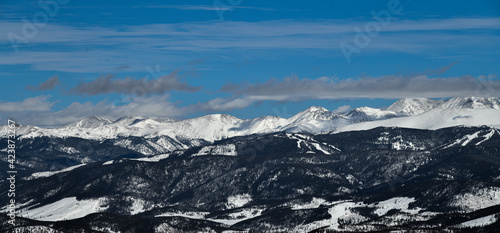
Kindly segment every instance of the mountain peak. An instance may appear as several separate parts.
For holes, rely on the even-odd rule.
[[[363,122],[367,123],[351,127],[363,129],[375,126],[401,126],[411,128],[430,128],[434,129],[457,125],[489,125],[500,126],[499,120],[500,111],[490,111],[494,110],[500,110],[500,99],[493,97],[489,98],[473,97],[458,97],[445,100],[417,99],[403,99],[399,100],[386,109],[382,109],[367,107],[360,107],[348,112],[341,113],[333,112],[319,106],[313,106],[306,109],[289,118],[284,118],[269,116],[250,119],[242,119],[226,114],[215,114],[202,116],[195,118],[175,121],[164,117],[125,116],[114,121],[99,117],[87,117],[63,127],[50,129],[46,128],[23,126],[20,134],[25,137],[50,136],[60,137],[65,136],[79,137],[93,139],[115,138],[119,136],[155,137],[159,135],[163,136],[202,139],[208,141],[212,141],[227,137],[274,132],[295,131],[315,133],[328,131],[339,128],[349,129],[348,125],[353,125]],[[451,112],[449,116],[442,116],[443,109],[459,109]],[[470,109],[477,109],[475,112]]]
[[[439,108],[454,109],[484,109],[488,108],[495,109],[500,109],[500,99],[496,97],[455,97],[445,101],[438,106]]]
[[[310,107],[303,112],[315,112],[319,111],[323,112],[327,112],[329,111],[325,108],[320,106],[312,106]]]
[[[390,110],[385,110],[368,107],[361,107],[354,109],[347,113],[346,116],[357,122],[370,121],[383,119],[392,118],[397,116],[399,115],[395,112]]]
[[[390,105],[387,109],[395,112],[402,113],[408,115],[418,115],[425,112],[435,108],[442,109],[500,109],[500,99],[496,97],[455,97],[445,100],[436,100],[421,98],[410,99],[408,98],[401,99]]]
[[[413,99],[409,98],[405,98],[397,101],[388,107],[387,110],[388,110],[409,115],[417,115],[425,112],[433,108],[438,104],[439,104],[439,101],[429,99],[421,98],[415,98]]]
[[[211,115],[207,115],[191,119],[188,119],[188,121],[190,121],[198,119],[202,119],[210,121],[227,122],[234,122],[242,120],[234,116],[227,114],[209,114]]]
[[[78,121],[68,125],[65,127],[69,127],[88,128],[95,128],[104,125],[112,123],[112,121],[111,120],[100,117],[94,116],[90,116],[92,117],[86,117]]]
[[[327,110],[327,109],[320,106],[312,106],[307,109],[297,114],[290,118],[288,119],[292,121],[300,121],[319,120],[331,120],[331,119],[338,114],[336,114]]]

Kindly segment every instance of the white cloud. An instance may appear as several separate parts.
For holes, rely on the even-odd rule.
[[[47,100],[48,96],[41,96],[32,98],[28,98],[23,101],[19,102],[0,103],[0,114],[8,116],[14,119],[19,123],[25,125],[29,124],[41,126],[59,126],[71,123],[85,117],[94,116],[99,116],[110,119],[115,119],[124,116],[130,115],[157,116],[176,118],[183,116],[188,113],[188,109],[175,106],[170,100],[168,95],[161,96],[139,97],[132,98],[130,102],[124,104],[120,102],[113,103],[106,100],[94,104],[90,102],[74,102],[60,111],[54,111],[51,107],[54,103]]]
[[[220,56],[231,54],[238,50],[263,49],[319,49],[332,55],[343,56],[339,48],[340,42],[351,42],[356,34],[352,28],[364,26],[366,20],[324,20],[304,21],[282,20],[251,22],[214,21],[165,24],[157,24],[111,27],[78,27],[54,24],[48,24],[34,37],[30,39],[28,44],[19,48],[18,55],[9,50],[0,53],[0,65],[30,64],[35,70],[53,70],[69,72],[112,72],[116,67],[131,64],[130,70],[143,70],[146,65],[155,64],[160,60],[177,62],[181,59],[190,59],[185,56],[186,52]],[[496,32],[500,29],[500,18],[454,18],[450,19],[394,20],[362,51],[391,51],[420,54],[440,54],[445,50],[449,54],[454,55],[473,50],[475,54],[492,52],[497,48],[500,37]],[[1,31],[16,33],[22,35],[23,22],[6,22],[0,22]],[[38,49],[42,45],[61,46],[75,48],[48,52]],[[0,38],[0,43],[9,48],[10,42],[5,33]],[[476,33],[463,33],[473,29]],[[86,47],[93,49],[88,51],[80,49]]]
[[[128,115],[159,116],[179,119],[195,113],[216,113],[244,108],[262,101],[291,102],[309,100],[372,98],[396,99],[403,98],[442,98],[458,96],[473,96],[496,97],[500,96],[500,81],[491,75],[475,77],[469,76],[441,78],[430,78],[424,75],[409,77],[389,75],[380,77],[365,77],[358,79],[349,79],[339,80],[334,78],[322,77],[315,79],[300,78],[293,76],[282,80],[272,79],[262,83],[235,85],[226,85],[221,91],[233,94],[231,98],[215,98],[207,101],[185,106],[180,106],[171,101],[168,95],[145,95],[137,97],[123,95],[125,99],[112,102],[105,100],[97,103],[85,102],[75,102],[61,110],[56,111],[52,108],[55,102],[49,101],[49,96],[40,96],[29,98],[19,102],[6,102],[0,103],[0,114],[14,119],[21,124],[32,124],[42,126],[58,126],[70,123],[89,116],[98,116],[113,119]],[[344,112],[349,110],[350,106],[342,106],[333,111]]]
[[[35,112],[47,111],[50,110],[54,103],[47,100],[51,96],[46,96],[42,95],[40,96],[28,98],[20,102],[0,102],[0,112],[9,113],[22,112],[26,111]]]
[[[351,110],[351,106],[347,105],[341,105],[343,106],[339,106],[337,109],[333,110],[333,112],[338,113],[342,113],[347,112]]]
[[[164,8],[168,9],[189,10],[193,10],[214,11],[231,11],[235,9],[246,9],[264,11],[271,11],[274,9],[268,8],[254,7],[244,6],[234,5],[236,6],[227,5],[223,5],[222,1],[221,4],[205,5],[153,5],[138,7],[139,8]]]
[[[20,102],[14,102],[0,103],[0,115],[16,120],[17,123],[25,125],[50,126],[62,126],[79,120],[85,117],[98,116],[113,120],[123,116],[127,116],[136,115],[148,117],[166,117],[174,119],[183,119],[187,114],[200,113],[211,113],[247,107],[255,101],[242,98],[230,99],[218,98],[201,103],[184,106],[179,106],[171,102],[168,95],[153,95],[136,97],[124,96],[123,99],[112,102],[105,100],[97,103],[87,102],[74,102],[61,110],[55,111],[51,108],[55,103],[48,101],[49,96],[40,96],[26,99]],[[7,119],[0,119],[3,121]]]
[[[237,85],[229,84],[223,87],[222,90],[236,95],[243,96],[250,101],[272,100],[279,101],[296,101],[314,99],[335,99],[358,98],[368,98],[373,99],[377,98],[388,99],[411,98],[439,98],[469,96],[482,96],[487,97],[496,96],[500,96],[500,80],[495,80],[492,75],[475,77],[468,76],[441,78],[429,78],[428,76],[422,75],[411,77],[389,75],[380,77],[364,77],[360,79],[348,79],[337,81],[333,78],[323,77],[315,79],[301,79],[295,76],[289,77],[282,80],[272,79],[262,83]]]
[[[235,109],[243,108],[247,107],[252,104],[254,100],[246,98],[215,98],[204,103],[200,103],[191,107],[193,110],[196,109],[207,112],[218,111],[225,111]]]

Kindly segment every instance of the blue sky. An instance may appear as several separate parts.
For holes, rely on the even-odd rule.
[[[290,116],[312,105],[319,105],[331,110],[353,108],[363,106],[386,107],[399,98],[444,98],[456,96],[500,96],[500,1],[494,1],[417,1],[404,0],[372,1],[255,1],[243,0],[189,1],[77,1],[68,0],[23,1],[4,0],[0,4],[0,71],[2,91],[0,98],[0,120],[13,118],[24,124],[51,126],[63,125],[87,116],[97,115],[113,119],[123,115],[164,116],[178,120],[213,113],[226,113],[242,118],[252,118],[264,115]]]

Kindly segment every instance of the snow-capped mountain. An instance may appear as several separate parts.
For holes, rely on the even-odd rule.
[[[459,97],[446,100],[412,99],[403,99],[396,102],[386,109],[378,109],[367,107],[356,108],[348,112],[340,113],[329,111],[322,107],[313,106],[289,118],[282,118],[274,116],[269,116],[252,119],[241,119],[225,114],[214,114],[186,120],[176,121],[166,118],[149,118],[137,116],[125,116],[114,121],[98,117],[89,117],[63,127],[55,128],[42,128],[34,126],[22,126],[17,131],[22,138],[30,138],[43,136],[60,137],[75,137],[98,140],[112,139],[120,137],[135,137],[152,138],[164,136],[176,139],[199,139],[211,142],[229,137],[276,132],[297,132],[320,133],[333,131],[337,132],[352,129],[368,129],[380,126],[395,126],[425,129],[434,129],[459,125],[477,126],[482,125],[488,125],[494,127],[500,125],[500,100],[496,98]],[[3,135],[8,130],[2,130]]]
[[[373,129],[379,127],[399,127],[419,129],[437,129],[456,126],[486,126],[500,128],[500,111],[494,103],[499,102],[493,98],[454,98],[449,100],[400,100],[388,109],[379,109],[363,107],[342,113],[330,111],[322,107],[311,107],[289,118],[282,118],[275,116],[267,116],[246,120],[223,114],[215,114],[179,121],[166,118],[149,118],[137,116],[126,116],[113,121],[97,117],[87,118],[60,128],[42,128],[34,126],[22,126],[17,128],[18,142],[18,154],[17,163],[25,167],[27,172],[60,170],[75,165],[113,159],[117,157],[160,157],[195,147],[208,145],[218,140],[240,136],[285,132],[293,133],[334,134],[341,132]],[[32,154],[37,154],[36,158],[29,157]],[[419,114],[423,109],[431,109]],[[1,133],[9,132],[4,128]],[[4,135],[0,140],[6,140]]]
[[[77,232],[81,230],[107,232],[246,232],[253,230],[260,232],[380,232],[413,229],[455,232],[473,231],[496,232],[500,231],[500,166],[499,162],[500,125],[500,110],[497,98],[453,98],[448,100],[402,99],[385,109],[362,107],[346,112],[336,112],[313,106],[289,118],[267,116],[246,120],[223,114],[215,114],[179,121],[163,118],[128,116],[113,120],[89,117],[59,128],[50,129],[33,126],[20,126],[16,143],[16,201],[19,205],[18,228],[25,232]],[[0,166],[7,168],[7,150],[0,150]],[[4,170],[0,174],[0,185],[6,184],[8,173]],[[6,209],[0,210],[0,219],[7,220]],[[10,225],[2,223],[0,230],[9,230]],[[0,206],[6,206],[8,200],[0,199]],[[7,144],[7,138],[2,137],[0,143]],[[4,188],[0,195],[8,195]]]
[[[399,127],[419,129],[437,129],[456,126],[480,126],[484,125],[497,128],[500,128],[500,110],[496,109],[440,109],[436,108],[418,115],[417,115],[374,121],[370,121],[347,125],[337,128],[331,132],[341,132],[346,131],[371,129],[379,127]]]
[[[446,100],[412,99],[402,99],[389,106],[386,111],[391,111],[401,115],[386,119],[374,120],[355,124],[351,124],[336,128],[333,132],[370,129],[378,127],[400,127],[420,129],[437,129],[455,126],[479,126],[484,125],[492,127],[500,128],[500,99],[495,97],[488,98],[468,97],[456,97]]]
[[[397,117],[406,116],[406,115],[402,113],[398,113],[394,111],[390,110],[377,109],[368,107],[361,107],[353,110],[347,113],[346,116],[347,116],[354,122],[374,121],[379,120],[392,118]]]
[[[106,119],[99,117],[94,116],[92,117],[88,117],[80,120],[76,122],[70,124],[65,127],[70,128],[86,128],[90,129],[97,128],[104,125],[110,124],[112,121],[108,119]]]
[[[495,97],[486,98],[472,97],[466,97],[464,98],[456,97],[448,100],[442,101],[441,102],[437,107],[437,108],[448,109],[500,109],[500,99]]]
[[[315,120],[330,120],[338,116],[338,115],[334,113],[327,110],[326,108],[318,106],[313,106],[295,115],[288,119],[292,122],[299,122]]]
[[[496,97],[454,97],[454,98],[443,100],[435,100],[422,98],[410,99],[402,99],[389,106],[387,109],[388,110],[409,115],[416,115],[421,114],[428,111],[432,109],[496,109],[500,109],[500,99]]]
[[[403,99],[399,100],[388,107],[387,110],[388,110],[409,115],[417,115],[423,113],[432,109],[436,107],[440,102],[440,101],[422,98],[418,98],[414,99]]]

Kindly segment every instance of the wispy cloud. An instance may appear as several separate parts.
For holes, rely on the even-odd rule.
[[[228,5],[215,4],[211,5],[156,5],[140,6],[137,8],[162,8],[167,9],[188,10],[193,10],[214,11],[230,11],[236,9],[245,9],[263,11],[273,11],[273,9],[271,8],[256,7],[248,6],[244,6],[238,5],[234,6]]]
[[[492,76],[467,76],[443,78],[430,78],[424,75],[411,77],[392,75],[378,77],[364,77],[357,79],[351,79],[339,80],[338,78],[322,77],[315,79],[299,78],[295,76],[285,78],[281,80],[271,79],[265,82],[252,84],[229,84],[223,87],[221,91],[232,94],[232,97],[226,98],[217,97],[206,101],[184,106],[170,100],[169,94],[136,95],[130,96],[124,101],[112,102],[104,100],[95,104],[88,102],[74,102],[61,110],[56,111],[52,108],[55,102],[49,101],[49,96],[40,96],[29,98],[19,102],[6,102],[0,103],[0,115],[12,117],[22,124],[31,124],[47,126],[59,126],[76,121],[84,117],[97,116],[113,119],[128,115],[159,116],[181,119],[190,114],[209,113],[215,113],[245,108],[262,101],[285,102],[295,102],[309,100],[330,100],[367,98],[372,99],[379,98],[388,99],[411,98],[442,98],[458,96],[500,96],[500,81]],[[121,79],[122,84],[114,83],[117,89],[109,88],[111,78],[107,77],[91,81],[99,91],[86,94],[107,93],[131,93],[127,82],[136,83],[128,79]],[[337,111],[347,111],[350,106],[341,106]],[[84,86],[90,90],[93,86]]]
[[[121,66],[115,68],[118,70],[124,70],[130,68],[130,65],[125,65]]]
[[[168,75],[160,77],[156,79],[149,79],[144,78],[140,79],[136,79],[129,77],[121,79],[114,78],[113,76],[102,76],[94,80],[87,82],[82,82],[75,87],[68,91],[68,93],[75,94],[80,94],[93,95],[114,93],[140,96],[150,94],[164,94],[173,90],[192,92],[200,90],[201,87],[192,86],[185,82],[181,81],[176,70]]]
[[[0,103],[0,120],[6,120],[1,118],[7,116],[14,119],[19,123],[25,125],[32,125],[53,127],[65,125],[79,120],[85,117],[98,116],[113,120],[125,116],[137,115],[148,117],[166,117],[174,119],[181,119],[190,114],[203,112],[207,113],[211,113],[240,108],[248,106],[253,101],[245,101],[249,104],[244,103],[237,99],[234,101],[229,101],[225,99],[216,99],[201,103],[184,106],[180,106],[170,100],[170,95],[133,96],[123,101],[114,101],[104,100],[97,103],[87,102],[74,102],[60,110],[56,110],[52,107],[56,102],[49,101],[50,96],[40,96],[29,98],[19,102],[8,102]]]
[[[377,98],[389,99],[410,98],[442,98],[459,96],[500,96],[500,80],[495,80],[490,76],[480,76],[478,77],[468,76],[441,78],[433,78],[423,75],[411,77],[390,75],[379,77],[365,77],[358,79],[346,79],[338,81],[334,78],[327,77],[323,77],[315,79],[299,78],[295,76],[289,77],[282,80],[272,79],[262,83],[252,84],[243,84],[237,85],[229,84],[223,87],[222,91],[228,92],[249,101],[275,100],[284,101],[297,101],[313,99],[318,99]],[[233,98],[230,102],[235,102]],[[486,84],[484,80],[488,80]]]
[[[0,51],[0,65],[30,64],[34,70],[52,70],[68,72],[111,72],[124,64],[130,64],[128,71],[138,71],[148,64],[155,64],[159,60],[179,61],[184,58],[186,63],[192,59],[185,56],[186,52],[207,56],[215,55],[219,56],[258,49],[282,51],[307,50],[315,49],[334,55],[343,56],[338,46],[342,41],[351,41],[356,33],[353,28],[357,26],[362,27],[366,22],[359,20],[316,20],[306,21],[284,20],[249,22],[234,22],[230,21],[216,22],[197,22],[107,27],[79,27],[51,24],[47,25],[27,44],[19,47],[19,55],[7,50]],[[452,18],[454,19],[393,20],[370,44],[363,52],[396,52],[420,54],[441,54],[458,55],[462,52],[472,51],[476,54],[492,52],[498,50],[500,18]],[[15,33],[22,35],[23,22],[5,22],[0,23],[2,31]],[[40,50],[40,46],[47,45],[76,49],[70,52],[66,49],[57,51]],[[0,38],[0,43],[9,49],[10,42],[5,33]],[[93,50],[81,50],[82,47],[89,47]]]
[[[204,102],[184,106],[180,106],[176,103],[170,100],[170,95],[133,96],[120,101],[112,101],[104,100],[97,103],[87,102],[74,102],[60,110],[56,110],[52,107],[55,103],[48,100],[50,96],[40,96],[29,98],[19,102],[8,102],[0,103],[0,120],[6,120],[1,117],[6,116],[14,119],[19,123],[25,125],[33,125],[51,127],[62,126],[79,120],[85,117],[98,116],[113,120],[125,116],[136,115],[148,117],[168,117],[174,119],[184,119],[188,114],[201,113],[218,113],[222,111],[245,108],[260,99],[264,100],[269,98],[252,97],[248,98],[217,98]]]
[[[390,99],[413,98],[439,98],[475,96],[482,97],[500,97],[500,80],[496,79],[493,75],[473,77],[468,75],[459,77],[431,78],[425,75],[410,76],[402,75],[388,75],[379,77],[364,77],[357,79],[349,79],[339,80],[338,78],[322,77],[315,79],[301,78],[294,76],[281,79],[271,79],[265,82],[253,84],[248,83],[240,84],[226,84],[220,91],[231,93],[233,97],[227,98],[217,98],[188,107],[192,110],[196,109],[199,111],[210,112],[225,111],[244,108],[263,101],[286,102],[298,102],[308,100],[330,100],[353,99]],[[441,73],[450,68],[453,64],[436,70],[428,70],[427,73]],[[351,106],[341,106],[338,111],[347,111]]]
[[[54,104],[54,102],[51,102],[47,100],[51,97],[50,96],[46,96],[42,95],[43,96],[40,96],[28,98],[20,102],[0,102],[0,113],[3,113],[7,115],[11,113],[22,112],[28,111],[31,112],[36,112],[49,111]]]
[[[42,91],[45,90],[49,90],[54,89],[58,84],[59,86],[59,79],[57,75],[48,79],[44,82],[40,84],[37,86],[32,86],[28,85],[26,88],[26,89],[31,90],[38,90]]]
[[[430,76],[435,75],[439,75],[447,71],[457,64],[460,61],[456,61],[446,66],[435,69],[427,69],[421,72],[414,73],[408,76],[407,74],[407,77],[423,75],[426,75]]]
[[[51,108],[54,103],[49,101],[47,96],[40,96],[27,99],[21,102],[16,102],[0,103],[0,114],[15,119],[19,124],[28,125],[26,124],[41,126],[62,126],[76,121],[82,118],[92,116],[99,116],[111,119],[115,119],[124,116],[131,115],[158,116],[176,118],[188,113],[188,109],[179,108],[169,101],[169,95],[161,96],[136,97],[126,104],[119,104],[104,100],[95,104],[88,102],[74,102],[61,110],[55,111]]]

